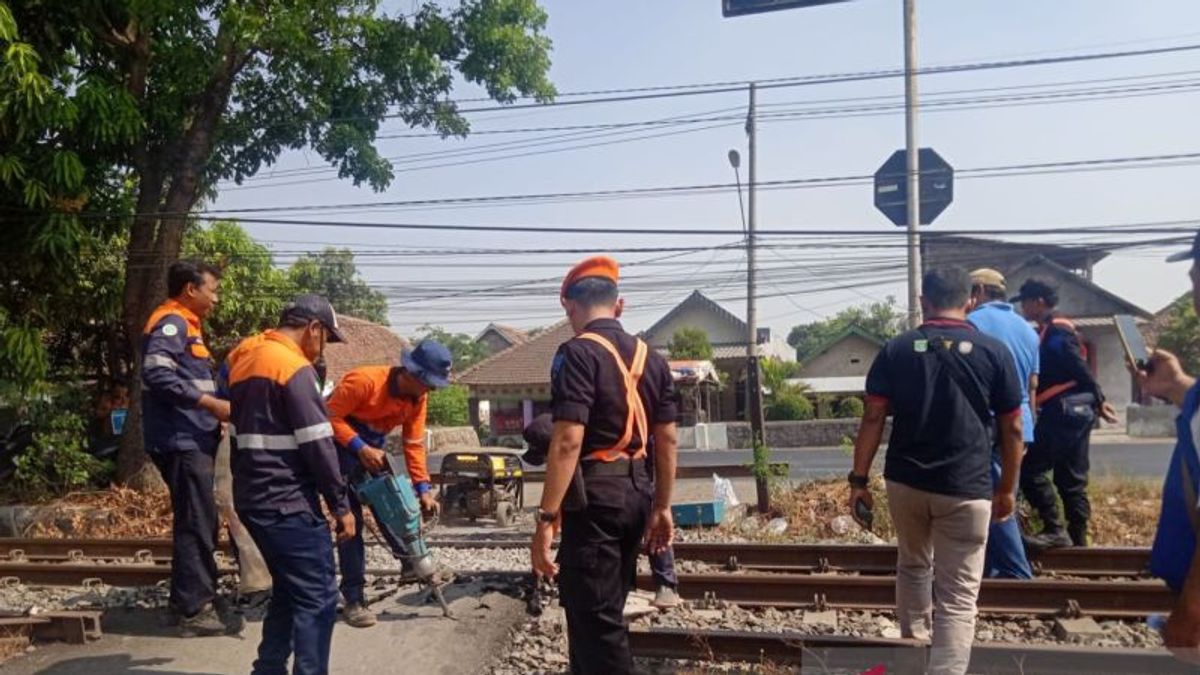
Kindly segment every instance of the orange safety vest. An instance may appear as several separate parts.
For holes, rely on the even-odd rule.
[[[1072,389],[1077,385],[1077,381],[1071,380],[1054,385],[1048,387],[1037,394],[1037,402],[1039,406],[1055,397]],[[1075,333],[1075,327],[1073,323],[1067,319],[1058,317],[1052,317],[1051,321],[1044,325],[1039,332],[1039,343],[1043,342],[1048,331],[1051,325],[1056,325],[1067,328]],[[1081,354],[1085,360],[1087,357],[1087,349],[1081,340],[1080,345]]]
[[[648,350],[646,343],[637,338],[635,352],[631,366],[627,366],[616,347],[608,340],[595,333],[582,333],[579,338],[591,341],[603,347],[613,358],[623,378],[626,392],[627,413],[624,431],[617,443],[609,447],[593,450],[586,455],[584,459],[592,461],[613,462],[626,457],[637,459],[645,457],[648,432],[648,423],[644,405],[638,391],[639,382],[644,372]],[[629,449],[635,430],[642,442],[640,448],[630,454]]]

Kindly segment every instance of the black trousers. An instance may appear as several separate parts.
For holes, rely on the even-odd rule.
[[[1086,535],[1090,512],[1090,504],[1087,493],[1088,475],[1090,468],[1089,456],[1090,434],[1096,418],[1095,399],[1091,394],[1062,395],[1042,407],[1035,428],[1035,439],[1021,465],[1020,486],[1027,499],[1040,516],[1046,533],[1057,533],[1063,530],[1063,518],[1059,513],[1055,491],[1062,500],[1068,532],[1075,545],[1086,545]]]
[[[640,470],[641,476],[615,476],[585,477],[588,504],[582,511],[564,512],[561,544],[558,555],[560,600],[566,615],[571,671],[574,675],[616,675],[634,672],[623,611],[627,594],[634,587],[637,561],[652,499],[649,477]]]
[[[189,449],[158,450],[149,454],[160,472],[169,490],[173,514],[173,548],[169,606],[184,616],[193,616],[214,599],[216,593],[217,569],[214,555],[218,524],[218,519],[214,493],[214,462],[217,442],[212,443],[195,450]]]

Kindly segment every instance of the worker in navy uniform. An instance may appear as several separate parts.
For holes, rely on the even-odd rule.
[[[1090,505],[1087,493],[1090,433],[1098,416],[1111,423],[1117,422],[1115,411],[1104,399],[1104,395],[1087,362],[1085,349],[1073,322],[1057,313],[1058,295],[1056,289],[1038,279],[1028,279],[1011,302],[1020,303],[1023,316],[1036,325],[1040,341],[1039,353],[1040,369],[1036,398],[1038,410],[1033,441],[1022,464],[1020,486],[1026,498],[1044,523],[1040,536],[1030,538],[1029,544],[1034,550],[1074,545],[1086,547]],[[1062,500],[1066,523],[1065,532],[1054,490]]]
[[[634,672],[623,613],[626,596],[634,585],[637,557],[643,545],[651,552],[663,552],[674,539],[670,507],[677,447],[676,423],[677,412],[668,362],[639,339],[625,332],[618,320],[624,306],[618,292],[619,266],[613,259],[599,255],[577,264],[563,280],[559,299],[577,336],[560,347],[552,363],[552,409],[554,427],[548,455],[544,488],[531,549],[534,573],[550,578],[558,577],[560,600],[566,615],[571,673],[611,675]],[[646,444],[652,433],[657,449],[654,468],[646,466]],[[560,519],[563,534],[556,562],[551,557],[551,544]]]
[[[317,496],[334,519],[338,544],[355,537],[356,523],[348,499],[320,380],[313,363],[319,360],[327,342],[345,342],[330,302],[318,295],[300,295],[284,308],[279,327],[244,340],[228,355],[231,420],[233,488],[236,511],[264,558],[274,585],[262,628],[262,637],[251,675],[285,675],[288,658],[294,654],[292,675],[327,675],[332,633],[336,617],[337,591],[330,529]]]
[[[218,523],[214,492],[214,462],[219,440],[220,423],[229,419],[229,403],[217,398],[212,359],[204,343],[201,323],[218,302],[219,273],[213,266],[191,261],[177,261],[170,266],[167,277],[168,299],[150,314],[142,337],[142,421],[145,449],[166,483],[171,496],[173,552],[168,613],[172,623],[177,621],[184,637],[221,634],[226,628],[215,610],[217,571],[214,554]]]
[[[663,609],[668,609],[678,606],[681,602],[677,592],[678,582],[674,561],[673,547],[668,547],[660,552],[652,552],[648,555],[651,572],[655,588],[655,596],[650,605]],[[553,416],[549,413],[544,413],[534,418],[523,430],[523,438],[528,446],[521,461],[534,466],[544,465],[553,433]],[[653,463],[653,435],[651,435],[646,460]]]

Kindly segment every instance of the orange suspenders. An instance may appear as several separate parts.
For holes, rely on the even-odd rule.
[[[1069,381],[1053,385],[1037,393],[1037,402],[1039,407],[1044,403],[1074,388],[1078,383],[1074,380]],[[1073,324],[1067,320],[1055,317],[1039,331],[1039,342],[1044,341],[1046,334],[1051,324],[1056,324],[1073,328]]]
[[[593,450],[584,459],[611,462],[629,456],[633,459],[645,457],[648,431],[648,424],[645,409],[638,391],[638,384],[644,372],[648,349],[646,343],[638,338],[632,365],[627,367],[616,346],[596,333],[583,333],[577,337],[594,342],[603,347],[614,359],[624,380],[626,393],[626,400],[628,411],[624,431],[617,443],[611,447]],[[628,448],[631,442],[635,428],[643,446],[630,455]]]

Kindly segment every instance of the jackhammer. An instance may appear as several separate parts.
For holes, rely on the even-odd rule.
[[[386,458],[388,468],[378,476],[367,475],[362,480],[355,482],[354,488],[361,502],[369,507],[386,544],[405,569],[410,569],[420,583],[428,588],[441,607],[445,616],[452,616],[441,589],[447,583],[440,579],[422,532],[421,508],[414,492],[411,481],[401,461],[390,453]]]

